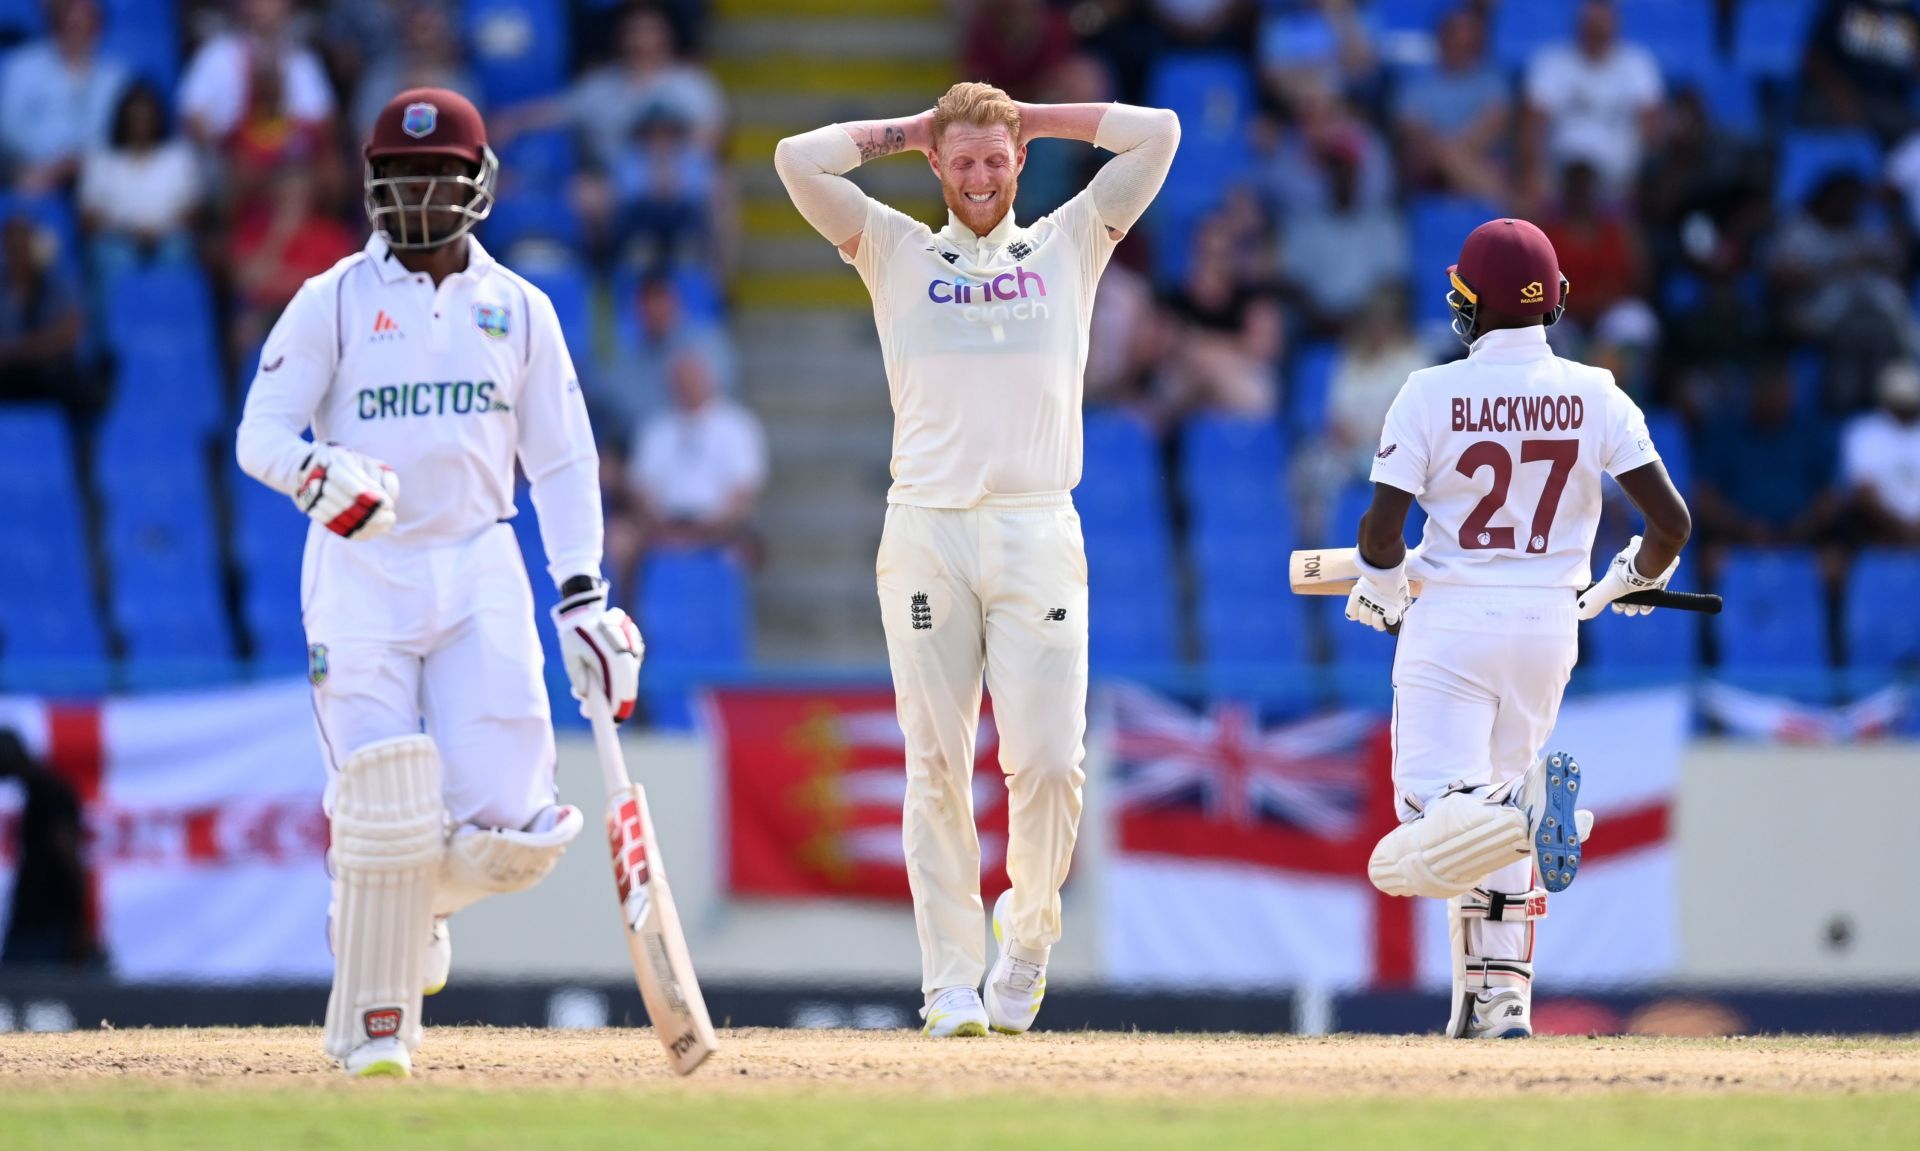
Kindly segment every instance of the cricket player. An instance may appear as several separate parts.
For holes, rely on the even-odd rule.
[[[1573,882],[1590,813],[1575,810],[1580,768],[1569,755],[1543,752],[1577,653],[1577,624],[1608,607],[1630,617],[1653,609],[1613,602],[1627,593],[1666,587],[1691,530],[1689,513],[1652,444],[1643,415],[1607,371],[1555,357],[1543,330],[1559,318],[1569,292],[1548,237],[1527,221],[1501,218],[1474,230],[1449,273],[1455,332],[1471,347],[1466,359],[1412,373],[1388,412],[1372,472],[1374,498],[1359,527],[1360,578],[1347,599],[1346,618],[1377,630],[1400,628],[1394,668],[1393,775],[1401,824],[1378,843],[1368,866],[1373,883],[1387,894],[1447,898],[1454,979],[1450,1037],[1529,1037],[1534,919],[1545,916],[1547,895]],[[1647,523],[1590,588],[1590,552],[1600,516],[1602,473],[1613,476]],[[1416,497],[1429,515],[1421,544],[1409,554],[1402,541],[1405,516]],[[1411,603],[1409,578],[1425,581],[1420,601]]]
[[[310,519],[300,589],[318,733],[330,765],[333,982],[324,1046],[353,1075],[407,1075],[421,1036],[421,997],[444,986],[452,959],[446,917],[490,894],[525,890],[547,874],[583,824],[579,810],[556,803],[555,750],[527,575],[511,527],[516,459],[530,480],[549,571],[562,596],[553,614],[574,693],[603,692],[620,719],[632,713],[643,646],[630,619],[606,602],[596,452],[575,371],[549,298],[495,260],[467,233],[492,207],[498,164],[475,106],[452,90],[409,89],[381,111],[365,151],[364,201],[374,232],[363,250],[306,282],[267,337],[236,440],[238,460],[247,473],[289,496]]]
[[[1116,104],[1027,105],[984,83],[954,85],[931,110],[901,119],[831,125],[779,142],[775,165],[798,210],[858,271],[872,296],[895,419],[888,505],[876,578],[908,763],[902,834],[922,953],[925,1033],[937,1037],[1026,1032],[1042,1002],[1050,948],[1061,936],[1059,890],[1068,872],[1080,814],[1087,678],[1087,571],[1080,525],[1069,494],[1081,477],[1083,376],[1095,287],[1116,245],[1152,201],[1170,168],[1181,130],[1173,112]],[[983,673],[993,698],[1009,795],[1008,891],[991,917],[999,954],[987,972],[971,779]],[[1045,136],[1085,141],[1116,154],[1077,196],[1029,226],[1019,225],[1013,210],[1027,142]],[[938,232],[867,196],[841,173],[901,150],[924,152],[949,210]]]

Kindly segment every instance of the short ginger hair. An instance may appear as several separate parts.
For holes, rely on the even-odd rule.
[[[1016,148],[1021,139],[1021,115],[1019,107],[1004,90],[989,84],[978,82],[961,82],[953,85],[936,103],[932,131],[935,144],[941,141],[948,126],[955,124],[988,127],[1002,123],[1007,127],[1011,141]]]

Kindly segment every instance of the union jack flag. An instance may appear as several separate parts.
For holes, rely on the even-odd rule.
[[[1108,694],[1109,735],[1116,772],[1116,801],[1121,812],[1142,814],[1155,809],[1195,809],[1224,832],[1290,827],[1324,839],[1346,841],[1368,820],[1365,806],[1371,790],[1369,744],[1382,727],[1379,714],[1349,709],[1278,727],[1264,726],[1251,706],[1235,701],[1216,701],[1200,712],[1139,687],[1115,686]]]

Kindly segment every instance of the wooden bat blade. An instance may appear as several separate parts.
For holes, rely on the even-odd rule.
[[[652,1024],[673,1069],[682,1076],[692,1073],[719,1045],[697,979],[657,847],[643,789],[635,785],[615,797],[608,814],[609,840],[613,853],[622,917],[635,970],[636,980]]]

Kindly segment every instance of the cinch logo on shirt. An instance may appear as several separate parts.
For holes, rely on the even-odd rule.
[[[1027,298],[1030,294],[1045,297],[1047,293],[1042,277],[1023,268],[982,280],[971,280],[965,277],[958,277],[951,281],[935,279],[929,283],[928,298],[935,303],[980,304]]]
[[[442,381],[413,383],[362,389],[357,394],[358,418],[365,420],[446,415],[482,414],[492,411],[506,412],[511,409],[505,402],[494,399],[495,382],[491,381]]]

